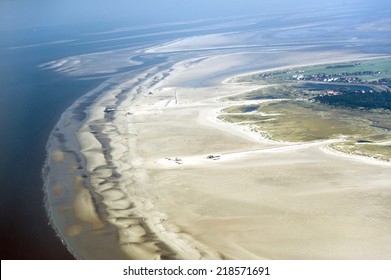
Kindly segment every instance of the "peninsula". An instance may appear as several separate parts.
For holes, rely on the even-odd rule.
[[[132,55],[131,64],[138,69],[113,77],[75,103],[63,116],[53,133],[48,164],[47,201],[53,222],[63,240],[78,258],[182,259],[391,259],[390,184],[391,180],[389,108],[361,108],[352,105],[340,106],[325,98],[349,93],[372,94],[389,91],[390,61],[387,44],[375,52],[364,51],[360,40],[336,41],[322,40],[322,31],[321,14],[317,20],[317,29],[313,29],[313,19],[307,15],[300,24],[289,22],[289,29],[279,25],[264,29],[193,36],[128,51],[109,53],[117,58]],[[71,73],[74,58],[43,66]],[[90,70],[92,62],[108,54],[95,54],[86,58],[76,58]],[[290,38],[303,34],[299,43],[293,45]],[[355,27],[354,14],[344,20]],[[84,117],[79,126],[74,126],[72,121]]]

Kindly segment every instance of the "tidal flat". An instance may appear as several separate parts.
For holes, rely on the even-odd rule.
[[[245,18],[232,22],[221,22],[224,29],[200,29],[203,33],[167,39],[119,50],[100,52],[51,62],[43,66],[67,75],[104,71],[104,58],[112,56],[121,67],[126,60],[130,68],[119,75],[114,75],[67,110],[54,130],[48,146],[49,154],[46,191],[48,210],[57,232],[77,258],[86,259],[391,259],[390,190],[391,166],[389,162],[342,153],[332,149],[333,145],[350,141],[360,141],[360,148],[377,139],[387,147],[388,132],[381,128],[389,125],[387,112],[377,111],[359,112],[333,107],[311,100],[318,92],[298,87],[298,80],[275,80],[266,78],[258,83],[244,78],[305,67],[324,67],[390,58],[388,38],[383,30],[360,31],[356,14],[338,10],[330,14],[307,12],[284,16],[285,20],[266,24],[262,18]],[[78,104],[84,104],[82,122],[70,116],[77,113]],[[367,25],[384,15],[380,12],[364,18]],[[330,24],[339,31],[330,32]],[[94,96],[94,100],[87,102],[89,96]],[[112,70],[117,63],[109,63]]]

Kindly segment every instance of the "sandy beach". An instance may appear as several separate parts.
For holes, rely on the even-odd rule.
[[[211,75],[230,73],[236,67],[253,59],[254,54],[222,55],[178,62],[163,75],[161,70],[151,69],[121,84],[114,90],[105,94],[90,110],[89,118],[77,135],[86,160],[91,186],[102,199],[101,203],[107,215],[104,219],[118,230],[120,247],[129,259],[159,259],[163,258],[188,259],[391,259],[390,197],[391,165],[362,158],[354,158],[334,152],[326,146],[335,140],[306,143],[280,143],[268,141],[247,127],[222,122],[217,119],[219,112],[231,104],[221,98],[251,90],[258,87],[227,82],[233,78],[229,76],[201,87],[193,86]],[[283,57],[278,63],[287,66],[329,62],[329,53],[299,54]],[[80,202],[87,197],[80,191],[74,204],[76,213],[86,213],[80,217],[96,228],[102,225],[101,218],[91,212],[91,205]],[[115,103],[119,91],[126,91],[126,97],[113,112],[111,122],[107,120],[103,109]],[[335,61],[347,61],[366,57],[358,54],[334,53]],[[107,139],[110,149],[105,150],[91,127],[99,125],[101,138]],[[77,235],[77,227],[73,227],[71,233]],[[169,51],[166,44],[163,52]],[[264,67],[273,68],[271,64]]]

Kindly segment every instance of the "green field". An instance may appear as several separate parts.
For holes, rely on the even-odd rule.
[[[384,160],[391,161],[391,114],[390,110],[381,109],[371,110],[339,108],[315,102],[313,97],[324,93],[322,91],[306,89],[295,83],[283,79],[289,73],[276,73],[273,78],[259,79],[253,75],[242,78],[255,82],[259,80],[273,82],[271,85],[255,90],[246,92],[227,98],[228,101],[261,100],[270,99],[270,101],[259,105],[232,106],[225,108],[219,118],[226,121],[249,126],[255,131],[259,132],[276,141],[303,142],[332,139],[342,139],[339,143],[332,145],[336,149],[348,153],[369,156]],[[380,72],[379,77],[391,78],[391,60],[374,60],[341,64],[325,65],[314,67],[304,68],[300,70],[311,74],[326,73],[337,74],[341,72],[374,71]],[[281,101],[272,99],[285,99]]]
[[[319,104],[300,101],[281,101],[267,104],[259,108],[256,112],[243,114],[237,113],[242,110],[241,107],[227,108],[226,113],[233,112],[230,114],[222,114],[221,119],[228,121],[238,123],[251,125],[255,130],[265,133],[272,139],[279,141],[301,142],[331,139],[347,136],[352,139],[356,139],[366,138],[367,136],[377,134],[381,132],[381,128],[372,127],[370,121],[358,115],[347,111],[343,112],[337,109],[330,109]],[[263,113],[262,115],[256,113]]]
[[[276,71],[264,72],[260,74],[255,74],[241,77],[235,81],[238,82],[250,82],[259,84],[274,83],[281,83],[291,78],[295,75],[313,75],[317,74],[336,75],[342,73],[346,73],[351,76],[356,76],[365,81],[371,81],[391,77],[391,58],[385,59],[370,60],[360,61],[356,61],[345,63],[332,64],[293,68]],[[367,71],[380,72],[375,75],[354,75],[354,73],[363,72]]]
[[[306,98],[314,96],[315,92],[299,88],[299,86],[295,84],[275,84],[262,88],[246,92],[233,96],[226,98],[226,100],[231,101],[259,100],[266,99],[283,99],[302,98]]]

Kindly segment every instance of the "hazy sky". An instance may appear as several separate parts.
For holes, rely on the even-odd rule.
[[[57,0],[0,0],[0,29],[12,29],[24,27],[29,27],[33,28],[38,26],[70,24],[84,22],[111,21],[146,23],[151,22],[165,22],[169,21],[227,16],[260,14],[266,11],[278,11],[278,9],[288,9],[314,7],[324,8],[342,4],[375,6],[380,5],[390,7],[389,0],[327,0],[323,1],[313,0],[200,0],[193,1],[179,0]]]

